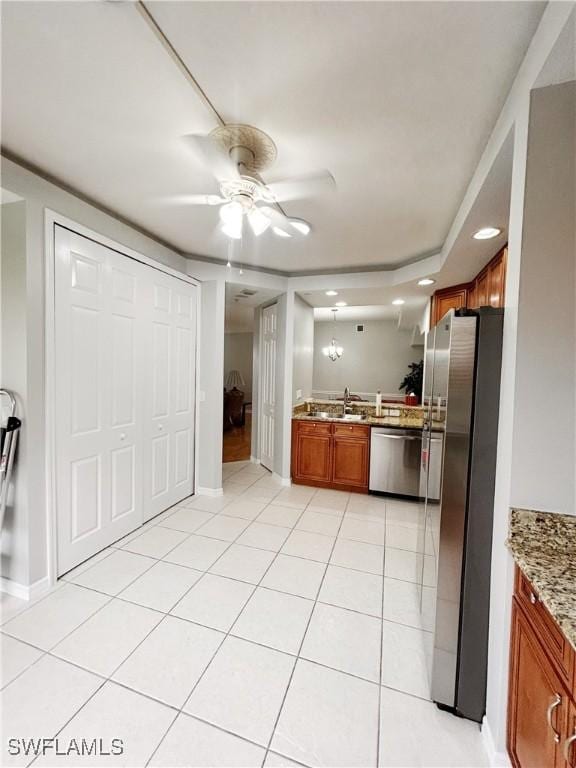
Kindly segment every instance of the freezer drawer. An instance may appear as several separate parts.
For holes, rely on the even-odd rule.
[[[401,495],[419,496],[422,435],[420,430],[407,430],[384,428],[372,428],[371,439],[370,473],[369,490]]]

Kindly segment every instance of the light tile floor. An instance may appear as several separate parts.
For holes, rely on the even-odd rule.
[[[209,766],[431,766],[477,768],[487,765],[478,726],[438,710],[427,698],[432,635],[430,617],[420,610],[419,572],[432,566],[433,542],[426,540],[421,509],[416,504],[304,487],[283,488],[269,473],[251,463],[224,464],[224,497],[191,497],[66,575],[54,591],[30,607],[14,599],[2,599],[1,656],[2,765]],[[123,739],[125,752],[119,757],[12,756],[6,753],[8,737],[58,737],[63,741],[82,738]]]

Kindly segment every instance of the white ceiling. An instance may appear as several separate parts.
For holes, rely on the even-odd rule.
[[[537,2],[273,2],[172,2],[168,0],[148,6],[224,119],[254,124],[268,132],[278,145],[278,164],[264,175],[267,180],[328,168],[336,177],[338,191],[325,197],[286,204],[287,213],[310,220],[315,230],[307,240],[282,241],[268,232],[256,241],[245,241],[240,259],[248,264],[291,272],[309,270],[399,264],[437,250],[443,242],[546,3]],[[2,2],[2,139],[5,148],[185,252],[226,260],[226,239],[218,232],[215,208],[168,207],[160,201],[165,196],[217,190],[214,180],[185,149],[180,137],[190,132],[209,132],[217,123],[150,31],[132,3]]]
[[[339,289],[336,297],[327,297],[324,291],[304,291],[300,295],[314,310],[315,321],[328,321],[334,319],[331,310],[337,301],[345,301],[348,306],[339,308],[337,314],[338,320],[357,321],[365,321],[371,319],[396,319],[400,328],[412,328],[422,320],[429,296],[435,286],[424,288],[413,282],[394,287]],[[399,307],[391,302],[398,297],[404,299],[405,303]]]

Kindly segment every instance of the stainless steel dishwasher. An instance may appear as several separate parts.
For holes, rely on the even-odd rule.
[[[371,444],[369,490],[401,495],[418,497],[420,492],[420,471],[422,436],[421,430],[389,428],[377,428],[373,427],[371,431]]]

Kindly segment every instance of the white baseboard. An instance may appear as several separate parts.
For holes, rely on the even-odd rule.
[[[260,465],[260,460],[254,456],[251,455],[250,458],[250,462],[254,464]]]
[[[32,601],[37,599],[50,590],[51,586],[49,577],[48,575],[30,585],[24,585],[10,579],[4,577],[0,577],[0,591],[23,600]]]
[[[275,472],[272,473],[272,474],[274,478],[280,481],[283,486],[287,486],[288,487],[292,485],[291,479],[283,477]]]
[[[198,495],[214,497],[218,497],[223,495],[223,487],[217,488],[198,487],[196,490],[196,494]]]
[[[486,716],[484,716],[481,728],[481,733],[483,742],[491,768],[511,768],[511,762],[506,752],[501,752],[496,749],[493,737]]]

